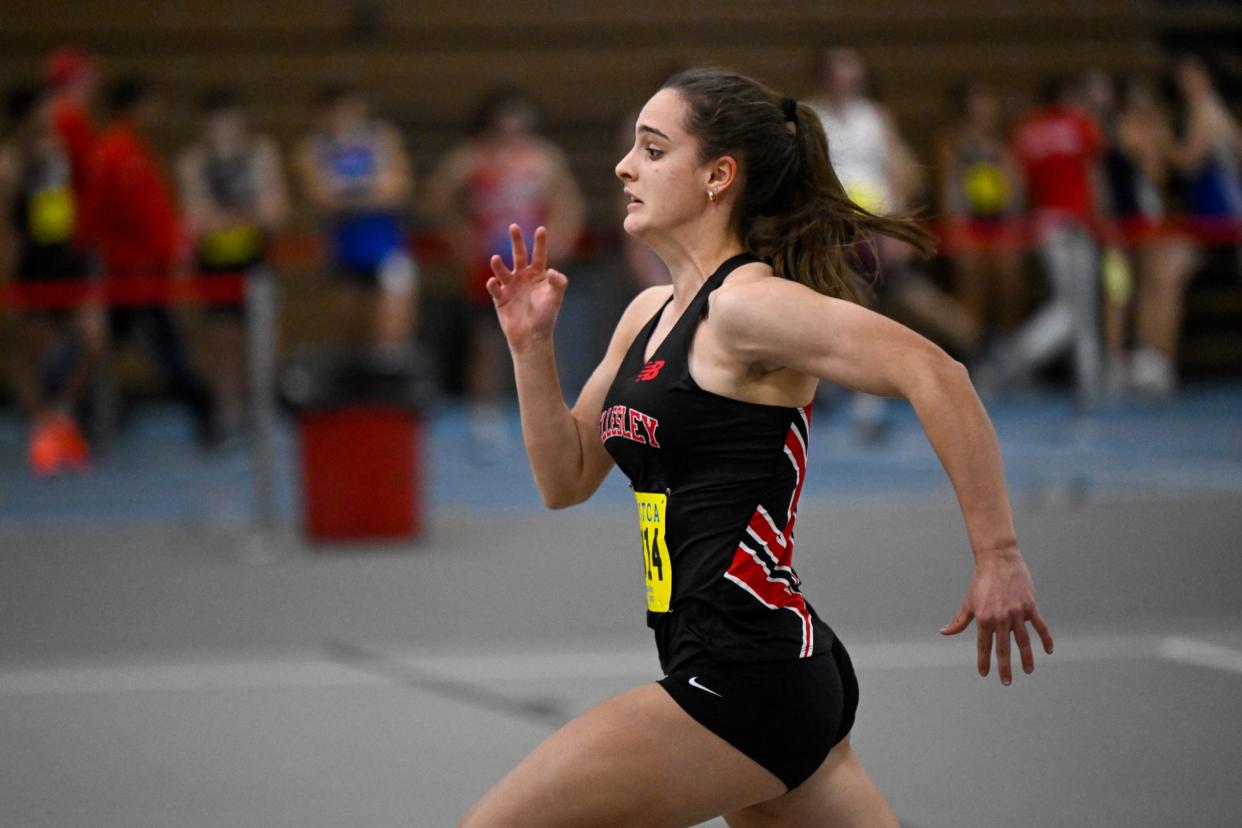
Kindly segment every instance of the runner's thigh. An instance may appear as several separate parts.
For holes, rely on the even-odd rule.
[[[689,826],[783,793],[785,786],[773,775],[688,716],[658,684],[649,684],[633,689],[593,707],[545,740],[476,804],[462,821],[462,828],[490,828],[494,826],[537,825],[547,828],[627,826]]]

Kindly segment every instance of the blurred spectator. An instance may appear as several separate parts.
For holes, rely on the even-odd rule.
[[[1176,145],[1169,117],[1158,104],[1150,85],[1135,77],[1128,77],[1120,84],[1115,126],[1115,152],[1109,159],[1108,170],[1115,217],[1130,248],[1137,282],[1133,356],[1125,361],[1127,389],[1148,397],[1168,396],[1176,386],[1175,370],[1186,288],[1198,264],[1199,254],[1192,238],[1167,226],[1172,154]],[[1122,352],[1126,345],[1126,317],[1108,320],[1107,335],[1111,354]]]
[[[507,450],[508,439],[501,420],[499,407],[506,376],[507,351],[485,283],[491,274],[489,262],[492,255],[510,256],[509,226],[517,223],[528,240],[538,225],[547,227],[550,262],[563,262],[576,248],[582,226],[583,200],[564,153],[539,135],[538,113],[533,101],[522,92],[504,88],[485,97],[474,118],[468,139],[448,153],[432,177],[427,197],[428,211],[450,237],[468,307],[469,347],[466,384],[472,407],[470,438],[473,455],[482,461],[495,460]]]
[[[1081,77],[1078,98],[1099,129],[1101,161],[1096,172],[1100,177],[1093,185],[1097,196],[1098,236],[1101,243],[1099,272],[1102,304],[1102,342],[1104,355],[1101,378],[1104,393],[1111,398],[1120,397],[1127,383],[1126,326],[1139,266],[1137,244],[1149,231],[1159,209],[1153,186],[1118,140],[1118,104],[1115,83],[1108,74],[1097,68],[1089,68]]]
[[[999,103],[993,91],[980,81],[971,81],[956,86],[951,97],[954,119],[942,135],[938,146],[941,207],[946,245],[954,265],[958,294],[980,329],[1008,335],[1020,325],[1024,311],[1025,289],[1021,270],[1020,235],[1014,230],[1022,200],[1022,179],[1002,134]]]
[[[199,138],[179,155],[177,169],[186,227],[200,274],[250,274],[264,262],[267,236],[285,221],[289,209],[281,158],[275,143],[268,136],[252,134],[240,98],[232,89],[220,88],[208,92],[202,99]],[[213,357],[205,367],[217,401],[223,433],[236,433],[243,419],[246,382],[246,338],[244,306],[230,303],[206,307],[208,347]]]
[[[412,172],[400,133],[393,125],[372,115],[362,93],[351,87],[332,87],[321,93],[316,125],[298,149],[296,162],[307,196],[324,221],[330,242],[332,266],[339,288],[334,301],[346,345],[409,345],[412,339],[418,278],[416,262],[407,250],[403,220],[412,188]]]
[[[161,103],[150,83],[141,77],[120,78],[109,86],[106,96],[110,122],[98,140],[92,161],[86,202],[92,237],[108,279],[129,278],[170,279],[185,266],[178,219],[167,176],[149,141],[149,133],[162,119]],[[141,336],[158,365],[172,393],[189,408],[199,443],[210,448],[218,438],[211,395],[192,366],[172,310],[165,304],[115,306],[110,310],[109,331],[113,346]]]
[[[1242,159],[1242,127],[1220,98],[1206,64],[1201,59],[1190,55],[1179,58],[1175,66],[1175,82],[1182,100],[1182,140],[1175,149],[1174,162],[1186,179],[1185,206],[1192,230],[1206,237],[1212,245],[1232,244],[1234,272],[1242,276],[1242,183],[1239,176]],[[1161,379],[1170,375],[1174,366],[1159,359],[1158,351],[1150,350],[1136,354],[1135,377],[1158,385]]]
[[[1190,241],[1164,226],[1169,159],[1174,144],[1170,123],[1156,105],[1149,87],[1132,77],[1120,85],[1098,68],[1083,74],[1083,100],[1100,127],[1103,151],[1100,211],[1106,217],[1101,267],[1103,306],[1103,340],[1106,352],[1104,385],[1112,397],[1133,389],[1144,396],[1165,396],[1174,389],[1170,358],[1175,352],[1184,290],[1197,260]],[[1136,288],[1139,294],[1135,358],[1129,355],[1129,328]]]
[[[1076,393],[1079,404],[1085,407],[1095,402],[1101,391],[1101,361],[1099,339],[1098,252],[1092,226],[1099,211],[1095,189],[1102,141],[1096,122],[1073,100],[1073,86],[1063,79],[1051,79],[1042,84],[1041,104],[1018,123],[1013,138],[1015,154],[1025,176],[1037,246],[1051,287],[1052,297],[1006,344],[996,363],[998,378],[1005,385],[1025,378],[1037,367],[1067,349],[1072,349]]]
[[[0,207],[7,241],[3,266],[20,283],[58,282],[86,284],[88,264],[74,243],[79,207],[73,186],[70,157],[53,124],[51,97],[47,89],[33,86],[14,90],[7,101],[7,120],[13,138],[0,149]],[[50,475],[66,464],[84,468],[89,452],[75,420],[102,350],[104,338],[102,310],[89,302],[65,311],[22,310],[15,314],[17,334],[13,356],[14,384],[20,406],[33,422],[29,458],[36,471]],[[46,376],[51,356],[58,351],[63,355],[58,377]],[[68,349],[62,341],[67,333],[76,339]]]
[[[1242,128],[1219,97],[1205,63],[1196,57],[1187,56],[1180,59],[1175,68],[1175,80],[1185,108],[1184,139],[1176,149],[1174,160],[1189,178],[1187,212],[1197,220],[1218,220],[1223,224],[1242,220],[1242,183],[1239,179],[1239,162],[1242,157]]]
[[[909,212],[924,188],[923,174],[912,151],[897,130],[893,116],[870,98],[866,67],[860,54],[852,48],[828,45],[819,55],[817,92],[810,104],[820,116],[825,130],[831,162],[850,199],[868,212],[883,214]],[[933,285],[918,268],[916,251],[901,241],[885,237],[875,240],[874,249],[881,277],[877,293],[880,309],[904,315],[912,323],[947,341],[951,348],[964,355],[973,349],[980,333],[977,324],[956,300]],[[859,393],[851,397],[856,431],[867,442],[881,438],[887,432],[887,407],[883,399]],[[859,251],[866,259],[871,249]]]
[[[96,134],[92,112],[99,81],[99,72],[94,60],[85,52],[73,46],[65,46],[54,51],[47,59],[45,67],[45,79],[53,93],[52,116],[55,127],[70,160],[74,190],[80,204],[87,183]]]

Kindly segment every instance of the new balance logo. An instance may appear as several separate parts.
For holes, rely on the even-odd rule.
[[[665,360],[658,360],[648,363],[641,369],[637,376],[635,381],[648,381],[656,378],[665,364]]]

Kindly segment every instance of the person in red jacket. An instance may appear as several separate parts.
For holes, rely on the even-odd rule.
[[[1013,134],[1013,152],[1024,174],[1037,247],[1052,290],[1052,297],[1000,350],[1000,374],[1003,382],[1012,382],[1062,352],[1069,351],[1073,356],[1075,387],[1079,406],[1088,407],[1098,399],[1102,389],[1102,360],[1099,339],[1099,255],[1092,225],[1098,213],[1096,186],[1103,143],[1097,123],[1076,104],[1073,87],[1062,79],[1045,81],[1041,104],[1018,123]]]
[[[133,277],[169,278],[183,265],[185,252],[172,193],[164,168],[148,142],[147,133],[158,121],[161,107],[152,87],[144,78],[122,78],[108,88],[107,103],[112,119],[98,141],[92,157],[86,202],[92,243],[101,260],[105,281]],[[170,307],[161,304],[114,306],[110,314],[110,330],[113,343],[125,342],[142,332],[174,395],[189,407],[200,443],[212,444],[216,436],[211,395],[191,364]]]

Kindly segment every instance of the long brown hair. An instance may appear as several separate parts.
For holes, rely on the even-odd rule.
[[[754,79],[715,68],[695,68],[673,75],[662,87],[678,91],[688,104],[687,131],[698,139],[701,162],[729,154],[737,158],[743,190],[734,214],[746,251],[771,263],[777,275],[802,283],[823,294],[858,301],[861,293],[857,264],[857,248],[882,234],[908,243],[927,256],[934,251],[938,239],[907,216],[876,216],[850,199],[830,163],[826,138],[819,116],[806,103],[797,103],[788,121],[780,95]]]

